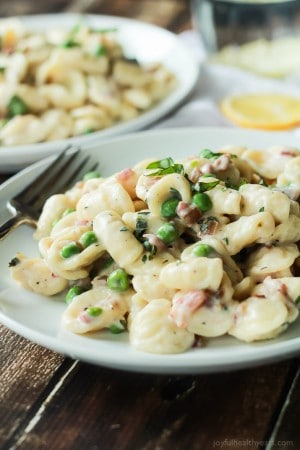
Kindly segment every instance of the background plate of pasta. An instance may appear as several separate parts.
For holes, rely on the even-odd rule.
[[[22,226],[0,242],[0,321],[21,335],[48,348],[87,362],[127,370],[158,373],[199,373],[241,368],[289,357],[300,353],[300,324],[299,319],[300,281],[299,255],[300,223],[299,197],[300,189],[300,154],[297,141],[292,135],[209,128],[147,131],[91,145],[84,150],[100,161],[100,173],[90,173],[66,192],[47,199],[36,230]],[[14,195],[25,182],[44,168],[50,158],[28,167],[5,183],[0,190],[0,212],[4,219],[6,201]]]
[[[199,66],[192,54],[175,34],[155,26],[134,20],[109,16],[67,14],[40,15],[0,20],[0,36],[1,42],[0,65],[0,163],[2,171],[15,171],[52,153],[70,142],[81,145],[100,139],[141,129],[168,113],[184,99],[193,87],[199,74]]]

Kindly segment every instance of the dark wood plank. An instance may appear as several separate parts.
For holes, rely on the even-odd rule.
[[[180,17],[185,18],[185,20],[189,20],[189,2],[186,0],[143,0],[145,1],[116,0],[112,9],[111,1],[94,2],[94,3],[88,10],[89,12],[103,14],[111,14],[111,13],[125,17],[129,17],[158,25],[173,31],[180,31],[179,27],[175,26],[179,20]]]
[[[0,17],[18,16],[19,15],[34,14],[51,13],[60,12],[69,7],[73,0],[59,0],[43,1],[21,0],[1,0],[0,5]]]
[[[32,430],[23,436],[21,445],[17,449],[48,448],[49,442],[54,449],[149,450],[180,450],[187,448],[194,450],[215,448],[226,445],[226,440],[233,439],[238,443],[225,448],[257,450],[257,442],[264,441],[267,428],[272,426],[275,411],[280,407],[286,388],[286,382],[292,378],[295,371],[294,366],[290,361],[270,366],[228,373],[198,376],[158,376],[129,373],[101,368],[86,364],[81,364],[78,370],[52,399],[45,412]],[[245,447],[246,439],[250,445]]]
[[[192,450],[219,448],[244,450],[262,448],[269,442],[268,450],[281,448],[283,442],[290,443],[285,448],[300,448],[298,428],[300,383],[297,373],[298,362],[292,360],[274,365],[232,373],[187,377],[158,376],[127,373],[75,362],[29,342],[0,326],[0,447],[27,450],[43,449],[100,450],[181,450],[186,447]],[[138,19],[161,26],[177,33],[191,27],[189,0],[54,0],[37,2],[33,0],[0,0],[0,17],[24,14],[67,12],[84,12],[116,15]],[[0,181],[8,177],[2,176]]]
[[[33,414],[35,403],[40,404],[43,399],[42,394],[57,371],[62,370],[63,374],[68,367],[62,367],[63,357],[30,342],[18,336],[0,324],[0,381],[0,448],[11,439],[23,422],[27,423],[29,413]]]
[[[300,435],[299,428],[300,406],[300,368],[299,368],[285,399],[283,406],[276,423],[272,434],[271,435],[268,450],[278,450],[283,448],[288,449],[300,449]]]
[[[38,2],[31,0],[2,0],[0,4],[0,16],[4,17],[31,14],[48,13],[71,12],[83,12],[99,14],[120,15],[118,16],[129,17],[148,22],[164,27],[173,31],[178,32],[191,27],[190,18],[189,0],[113,0],[55,0]]]

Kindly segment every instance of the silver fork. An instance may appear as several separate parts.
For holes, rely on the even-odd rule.
[[[57,156],[53,162],[48,165],[43,171],[20,192],[13,198],[8,201],[6,205],[8,210],[12,213],[12,217],[0,226],[0,240],[5,238],[8,233],[20,225],[25,223],[36,227],[38,219],[47,198],[54,194],[63,192],[69,188],[77,181],[81,179],[85,173],[93,171],[97,168],[98,164],[90,160],[90,156],[83,154],[80,149],[74,149],[67,147]]]

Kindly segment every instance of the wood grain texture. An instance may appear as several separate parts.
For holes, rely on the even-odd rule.
[[[157,376],[114,371],[81,363],[78,369],[48,405],[47,409],[36,425],[23,439],[20,449],[25,450],[34,448],[45,449],[50,441],[53,449],[146,450],[180,450],[187,448],[193,450],[217,448],[219,443],[231,440],[253,442],[247,449],[257,449],[256,442],[265,440],[266,427],[271,425],[274,412],[281,407],[282,397],[286,388],[286,379],[290,377],[294,370],[290,363],[282,363],[271,366],[220,374],[197,376]],[[246,449],[242,444],[233,447],[239,449]]]
[[[39,399],[49,382],[61,365],[64,359],[63,357],[32,343],[10,331],[1,325],[0,328],[0,334],[1,338],[0,343],[0,419],[0,449],[3,443],[11,439],[21,425],[24,420],[26,422],[31,408]]]
[[[298,361],[298,369],[296,374],[285,397],[283,404],[272,432],[267,450],[279,450],[283,448],[288,449],[300,449],[300,434],[299,427],[300,407],[300,372],[299,359]]]
[[[4,17],[16,15],[67,12],[84,12],[86,13],[116,15],[125,17],[129,17],[158,25],[175,32],[179,32],[183,30],[191,27],[189,0],[113,0],[60,0],[42,1],[38,2],[31,0],[1,0],[0,5],[0,16]]]
[[[222,448],[228,450],[275,450],[286,448],[300,449],[299,434],[300,365],[297,359],[247,370],[200,376],[159,376],[122,372],[73,361],[27,341],[0,325],[0,448],[4,450],[182,450],[208,450]],[[27,14],[68,12],[82,12],[130,17],[164,27],[177,33],[191,27],[189,0],[42,0],[0,0],[0,17]],[[0,183],[9,176],[0,175]]]

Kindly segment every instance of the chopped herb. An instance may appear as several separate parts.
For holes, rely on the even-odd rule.
[[[199,154],[199,155],[201,158],[212,159],[217,159],[218,157],[223,155],[223,153],[218,153],[210,151],[212,150],[207,149],[203,149]]]
[[[64,48],[68,48],[81,47],[81,44],[77,42],[71,38],[72,39],[68,39],[61,44],[61,47]]]
[[[298,304],[296,305],[300,304],[300,294],[295,300],[295,304]]]
[[[76,42],[76,36],[78,33],[81,27],[81,25],[80,24],[76,24],[70,31],[67,38],[60,46],[60,47],[67,48],[79,47],[81,46],[80,43]]]
[[[227,246],[229,244],[229,240],[228,237],[224,237],[223,239]]]
[[[143,242],[143,236],[147,230],[148,224],[147,225],[147,220],[144,218],[142,213],[140,214],[138,214],[136,222],[136,227],[133,234],[140,242]]]
[[[123,232],[124,231],[128,231],[128,227],[126,226],[122,226],[124,227],[121,227],[119,231]]]
[[[240,187],[246,184],[249,184],[248,180],[244,178],[241,178],[238,184],[234,183],[231,182],[230,179],[229,179],[225,181],[225,185],[228,189],[229,188],[236,190],[239,190]]]
[[[184,174],[184,168],[182,164],[178,164],[174,162],[172,158],[168,157],[160,160],[155,161],[149,164],[146,168],[147,169],[158,169],[147,175],[152,176],[158,176],[175,173]]]
[[[212,189],[220,183],[220,180],[214,180],[216,181],[208,182],[202,182],[200,181],[196,183],[192,186],[192,189],[197,192],[202,193],[208,191]]]
[[[114,262],[113,258],[110,255],[104,259],[103,264],[103,269],[106,269],[110,267]]]
[[[227,153],[222,153],[214,152],[208,149],[203,149],[199,154],[200,157],[208,159],[216,159],[222,156]],[[237,158],[237,155],[233,154],[229,154],[230,157],[233,158]]]
[[[107,55],[107,48],[104,46],[100,44],[99,44],[95,52],[95,56],[100,57]]]
[[[259,210],[259,212],[264,212],[265,210],[264,206],[263,208],[262,206]]]
[[[15,116],[19,115],[23,115],[29,112],[29,109],[27,105],[22,99],[22,98],[16,95],[13,95],[10,99],[8,104],[7,107],[7,114],[9,118],[15,117]]]
[[[4,73],[6,69],[6,67],[1,66],[0,69],[0,73]]]
[[[157,252],[157,247],[155,245],[151,244],[150,244],[149,240],[145,240],[143,243],[143,245],[147,252],[148,251],[151,255],[155,255]]]
[[[146,262],[148,258],[146,254],[144,254],[142,258],[142,262],[145,263]]]
[[[205,173],[207,174],[203,174],[202,173],[201,178],[209,178],[213,177],[211,178],[216,178],[216,175],[212,173]]]
[[[13,267],[17,266],[20,262],[20,260],[16,257],[14,257],[9,263],[9,267]]]
[[[96,129],[94,128],[88,128],[82,133],[85,135],[91,134],[92,133],[96,131]]]
[[[210,232],[212,225],[217,224],[218,224],[218,220],[214,216],[211,216],[201,219],[200,223],[200,230],[203,234],[204,233],[210,234]]]

